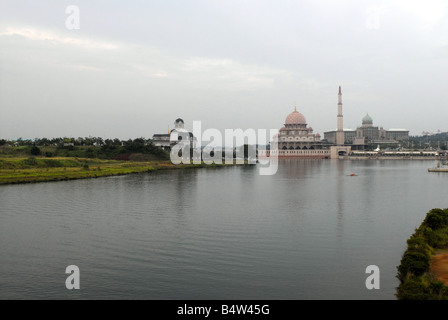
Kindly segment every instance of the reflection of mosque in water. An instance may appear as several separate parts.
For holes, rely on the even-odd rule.
[[[284,178],[291,179],[295,180],[304,178],[308,175],[317,173],[321,171],[322,169],[320,162],[315,161],[312,159],[307,160],[303,158],[303,161],[297,161],[292,157],[290,158],[285,158],[281,160],[282,166],[278,170],[279,175]]]

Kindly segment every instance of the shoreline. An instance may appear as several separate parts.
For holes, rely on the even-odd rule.
[[[448,168],[428,168],[428,172],[448,172]]]
[[[448,209],[435,208],[429,211],[421,224],[407,241],[407,248],[403,254],[400,264],[397,268],[397,277],[400,281],[399,285],[396,289],[396,296],[398,300],[448,300]]]
[[[68,158],[36,158],[32,164],[26,164],[27,158],[0,158],[0,186],[6,185],[48,182],[53,182],[86,179],[90,179],[115,176],[120,176],[132,174],[147,173],[165,170],[194,169],[207,167],[218,168],[239,165],[235,163],[231,164],[213,164],[209,165],[204,163],[198,164],[181,164],[177,165],[173,164],[169,161],[144,161],[146,162],[91,159],[66,157]]]

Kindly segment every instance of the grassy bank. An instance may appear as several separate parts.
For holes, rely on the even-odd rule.
[[[434,209],[429,212],[420,226],[415,232],[407,241],[408,248],[404,253],[399,266],[397,267],[398,271],[397,277],[400,281],[400,285],[397,289],[396,296],[399,300],[448,300],[448,289],[432,270],[431,266],[434,261],[434,257],[448,248],[448,209]]]
[[[60,157],[56,158],[41,158],[29,157],[27,158],[0,158],[0,184],[29,183],[51,181],[57,181],[77,179],[92,178],[146,172],[169,169],[195,168],[210,167],[209,165],[201,164],[196,164],[174,165],[169,161],[133,161],[105,160],[85,158]],[[226,165],[211,165],[211,167],[218,167]]]

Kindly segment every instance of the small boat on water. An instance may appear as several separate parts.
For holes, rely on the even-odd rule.
[[[351,174],[349,175],[351,176],[357,176],[357,175],[353,173]]]

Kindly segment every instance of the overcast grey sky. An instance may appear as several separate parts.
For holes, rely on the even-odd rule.
[[[337,99],[338,86],[342,85],[344,109],[344,127],[356,129],[367,111],[376,124],[388,128],[408,128],[412,135],[420,135],[422,131],[447,131],[448,73],[448,1],[438,0],[340,0],[283,1],[251,0],[197,0],[103,1],[94,0],[48,1],[1,0],[0,8],[0,138],[69,137],[100,136],[104,138],[123,138],[150,137],[155,133],[165,133],[180,116],[191,129],[193,120],[202,120],[202,128],[254,128],[279,129],[297,101],[297,107],[314,131],[319,133],[336,128]],[[68,16],[65,11],[70,4],[80,8],[80,30],[68,30],[65,23]]]

